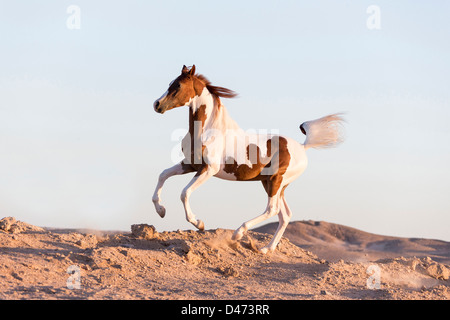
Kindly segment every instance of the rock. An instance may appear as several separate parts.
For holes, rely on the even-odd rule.
[[[92,234],[88,234],[83,238],[77,241],[76,244],[80,246],[80,247],[84,249],[96,247],[96,246],[98,243],[97,237],[96,236]]]
[[[133,236],[137,238],[142,238],[148,240],[154,239],[157,238],[158,233],[157,233],[155,228],[153,225],[143,224],[133,224],[131,227],[131,231]]]
[[[31,231],[44,231],[44,229],[39,227],[34,226],[17,220],[13,217],[6,217],[0,220],[0,230],[11,233],[19,233]]]
[[[415,258],[412,261],[411,259],[410,266],[413,271],[415,271],[417,267],[421,265],[421,261],[419,259]]]
[[[450,276],[450,270],[443,265],[438,263],[431,263],[426,269],[426,273],[427,271],[428,275],[436,279],[448,280]]]
[[[429,256],[421,259],[415,258],[409,261],[409,265],[411,269],[415,271],[431,277],[440,280],[448,280],[450,277],[450,270],[445,265],[432,260]]]
[[[233,268],[231,266],[225,267],[220,266],[215,269],[224,276],[227,277],[238,277],[239,275],[238,271],[237,271]]]
[[[6,217],[0,220],[0,230],[2,230],[6,232],[10,232],[10,230],[13,225],[16,221],[16,219],[12,217]]]
[[[203,259],[196,254],[191,251],[189,251],[185,256],[186,261],[191,264],[196,265],[198,265],[201,261]]]

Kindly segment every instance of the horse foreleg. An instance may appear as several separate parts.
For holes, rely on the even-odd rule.
[[[204,230],[204,224],[202,220],[197,220],[190,207],[189,200],[191,193],[210,178],[216,174],[218,170],[214,167],[205,165],[205,166],[201,168],[187,186],[183,190],[180,197],[185,209],[186,217],[187,221],[194,225],[194,226],[200,230]]]
[[[155,206],[157,213],[163,218],[165,215],[166,209],[161,205],[160,200],[161,202],[160,196],[162,188],[166,180],[171,177],[175,175],[179,175],[195,171],[191,167],[184,164],[181,162],[165,170],[161,173],[159,177],[158,182],[153,195],[152,200]]]

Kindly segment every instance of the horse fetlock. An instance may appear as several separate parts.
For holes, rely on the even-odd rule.
[[[203,231],[205,227],[205,226],[202,220],[198,219],[198,220],[193,217],[189,217],[191,218],[187,218],[187,221],[193,225],[198,229],[201,231]]]
[[[237,229],[234,233],[232,237],[232,240],[241,240],[245,233],[246,233],[247,229],[244,223],[242,226]]]

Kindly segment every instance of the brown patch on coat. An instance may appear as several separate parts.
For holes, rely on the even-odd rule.
[[[197,177],[204,173],[208,168],[208,165],[205,163],[203,163],[198,169],[196,175],[195,173],[195,177]]]
[[[238,181],[246,181],[259,180],[258,178],[260,174],[263,169],[268,163],[261,163],[261,152],[258,146],[250,143],[247,147],[247,157],[250,161],[251,165],[243,164],[238,165],[238,164],[234,158],[230,157],[226,159],[224,169],[225,172],[234,174]],[[269,155],[270,152],[271,140],[270,139],[266,141]],[[256,154],[256,159],[254,159],[255,157]]]
[[[252,149],[256,150],[256,161],[251,161],[252,165],[242,164],[238,165],[235,159],[227,159],[223,170],[228,173],[234,174],[238,181],[262,181],[264,188],[269,196],[274,196],[278,191],[281,185],[283,178],[283,176],[287,169],[291,158],[287,145],[287,140],[282,137],[278,137],[278,149],[275,144],[272,143],[272,139],[267,139],[267,148],[270,159],[269,163],[265,163],[261,162],[261,153],[259,147],[255,145],[251,145],[247,146],[247,157],[251,160]],[[278,169],[271,175],[262,174],[263,168],[271,168],[272,164],[276,164],[278,160]]]
[[[183,172],[183,174],[188,173],[190,173],[196,171],[190,164],[187,164],[182,161],[181,164]]]
[[[190,108],[189,115],[189,133],[183,138],[182,145],[182,150],[185,156],[183,163],[190,166],[196,171],[200,170],[205,164],[203,157],[203,153],[205,148],[201,141],[201,137],[207,117],[206,110],[206,105],[203,104],[194,112],[192,108]],[[195,126],[195,121],[201,122],[201,128],[196,133]]]
[[[269,195],[272,191],[273,190],[269,190],[269,185],[268,180],[261,180],[262,183],[264,188]],[[288,185],[284,185],[280,193],[280,198],[283,198],[284,196],[285,189],[286,189]]]

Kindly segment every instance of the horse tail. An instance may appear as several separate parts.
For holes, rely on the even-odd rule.
[[[339,112],[336,114],[331,114],[315,120],[305,122],[300,125],[300,129],[302,133],[306,135],[306,139],[304,143],[303,143],[305,150],[309,148],[326,148],[335,147],[344,140],[343,128],[343,124],[344,120]]]

